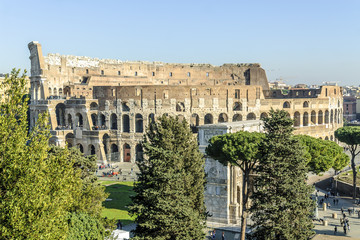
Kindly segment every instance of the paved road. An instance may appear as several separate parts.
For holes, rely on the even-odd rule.
[[[319,222],[315,221],[315,231],[319,234],[334,235],[334,229],[337,225],[337,234],[335,235],[341,236],[356,237],[360,237],[360,219],[357,213],[360,209],[360,206],[354,204],[354,200],[350,198],[344,197],[336,197],[339,201],[338,205],[334,205],[333,202],[334,197],[330,197],[326,202],[330,202],[331,208],[324,211],[322,206],[319,205],[318,211],[319,217],[327,221],[328,221],[328,226],[324,226]],[[340,217],[342,217],[341,208],[343,207],[346,211],[346,217],[349,219],[350,231],[349,230],[345,236],[343,228],[340,224]],[[325,192],[319,189],[319,200],[324,198]],[[349,215],[347,209],[355,209],[355,214]],[[337,213],[337,218],[335,219],[331,217],[333,213]]]

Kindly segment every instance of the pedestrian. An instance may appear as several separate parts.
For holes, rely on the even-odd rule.
[[[328,208],[332,207],[331,206],[330,202],[328,202],[327,205]]]
[[[350,232],[350,226],[351,225],[347,224],[348,231]]]
[[[211,230],[209,238],[211,240],[213,239],[213,232]]]
[[[222,234],[222,240],[226,240],[224,233],[223,231]]]
[[[340,225],[343,226],[344,222],[343,218],[340,218]]]
[[[351,209],[349,207],[348,210],[349,216],[351,216]]]
[[[336,199],[333,199],[333,203],[335,206],[336,203]]]
[[[338,234],[337,233],[337,226],[335,225],[334,231],[334,235]]]
[[[342,206],[341,209],[342,214],[344,214],[344,210]]]
[[[336,205],[338,205],[339,201],[339,199],[336,199]]]
[[[213,233],[213,235],[212,236],[214,240],[216,237],[216,230],[214,228]]]
[[[343,229],[344,231],[345,236],[346,234],[346,230],[347,232],[346,226],[344,225]]]
[[[360,218],[360,210],[358,210],[358,218]]]

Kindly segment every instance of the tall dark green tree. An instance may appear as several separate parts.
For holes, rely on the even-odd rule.
[[[360,147],[360,127],[354,126],[346,126],[341,128],[340,128],[335,131],[335,137],[340,141],[346,144],[350,152],[351,156],[351,164],[353,175],[353,198],[355,199],[357,194],[356,191],[356,183],[357,173],[356,169],[355,158],[360,152],[359,145]]]
[[[310,197],[313,187],[306,184],[307,175],[306,160],[304,156],[304,151],[299,141],[292,137],[293,127],[293,121],[288,117],[285,111],[275,110],[271,110],[269,118],[264,118],[264,125],[266,132],[266,136],[260,148],[262,157],[256,169],[258,176],[255,180],[255,191],[252,196],[253,204],[251,208],[253,224],[251,237],[258,239],[306,239],[313,234],[312,229],[313,225],[310,217],[314,208],[314,204]]]
[[[193,136],[186,121],[180,122],[178,118],[163,116],[154,123],[150,124],[143,141],[143,145],[145,156],[144,160],[138,163],[140,173],[138,176],[138,183],[135,184],[134,189],[136,195],[132,198],[133,204],[130,208],[130,213],[136,215],[136,220],[137,226],[135,230],[135,239],[204,239],[203,227],[205,227],[206,213],[204,201],[204,189],[205,183],[204,160],[203,155],[199,152],[197,141]]]
[[[260,156],[259,153],[259,144],[263,141],[264,137],[264,133],[252,132],[240,131],[238,132],[215,136],[210,139],[208,147],[206,149],[206,153],[211,157],[219,161],[224,165],[228,165],[229,163],[240,168],[242,170],[243,174],[242,194],[243,198],[242,204],[241,225],[242,232],[241,239],[244,240],[245,238],[246,227],[246,223],[248,208],[247,210],[248,201],[250,190],[250,175],[254,170],[255,167],[258,162]]]

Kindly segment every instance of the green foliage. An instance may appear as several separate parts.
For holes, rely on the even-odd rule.
[[[1,87],[5,92],[5,96],[0,105],[0,223],[0,239],[64,239],[68,230],[67,221],[67,214],[77,199],[80,193],[76,186],[81,185],[80,172],[69,168],[72,161],[63,156],[56,158],[48,155],[48,144],[49,132],[46,126],[47,114],[39,115],[38,125],[28,133],[27,117],[28,99],[24,98],[26,82],[25,75],[19,76],[19,71],[13,70],[11,74],[4,82]]]
[[[307,160],[307,166],[309,170],[317,174],[327,171],[331,168],[337,171],[342,169],[347,166],[350,160],[348,155],[343,152],[343,148],[336,143],[332,141],[324,140],[316,138],[306,135],[295,135],[294,137],[304,146],[305,150],[305,156]]]
[[[206,213],[205,214],[204,194],[205,177],[204,168],[204,159],[202,155],[199,151],[196,139],[194,139],[186,121],[181,122],[176,118],[163,116],[155,123],[151,124],[144,138],[143,146],[147,157],[143,161],[138,163],[140,171],[139,178],[139,182],[135,184],[134,190],[137,194],[132,198],[133,204],[130,209],[130,213],[136,215],[137,229],[134,231],[136,239],[204,239],[204,232]]]
[[[256,132],[239,131],[239,132],[215,136],[210,139],[208,147],[206,149],[206,154],[219,161],[224,165],[231,164],[239,167],[243,169],[245,163],[250,163],[250,168],[255,165],[259,156],[259,145],[264,138],[264,134]]]
[[[258,239],[308,239],[313,233],[311,230],[313,226],[312,221],[310,217],[314,208],[314,204],[310,198],[312,187],[306,184],[307,175],[306,161],[303,148],[297,139],[292,137],[293,121],[287,117],[286,111],[278,111],[270,110],[270,117],[264,119],[264,124],[266,132],[266,137],[260,147],[262,157],[256,169],[258,175],[255,179],[255,191],[252,196],[253,203],[251,210],[253,214],[251,218],[254,223],[252,226],[253,231],[250,237]]]
[[[67,236],[67,240],[89,240],[87,239],[97,240],[104,239],[105,231],[104,224],[97,218],[92,216],[85,213],[80,213],[72,212],[74,213],[69,213],[68,218],[69,229],[70,229]]]
[[[360,127],[356,126],[347,126],[340,128],[335,131],[335,137],[340,141],[344,143],[348,146],[351,156],[351,165],[353,173],[353,197],[355,200],[357,196],[356,189],[356,183],[357,173],[356,169],[355,158],[360,152],[359,148],[358,147],[360,143]]]

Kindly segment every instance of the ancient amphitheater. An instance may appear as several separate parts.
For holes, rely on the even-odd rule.
[[[306,134],[325,139],[334,140],[334,131],[343,124],[342,117],[343,111],[342,88],[335,86],[323,86],[318,89],[295,89],[285,92],[269,89],[265,71],[257,64],[225,64],[221,66],[215,66],[208,64],[174,64],[158,62],[133,62],[51,54],[43,57],[41,45],[37,42],[31,42],[28,46],[30,51],[31,69],[30,82],[31,86],[30,122],[33,127],[40,112],[49,112],[52,138],[51,143],[62,146],[77,146],[86,154],[95,154],[101,162],[127,162],[132,163],[142,158],[142,148],[140,143],[147,124],[163,114],[176,115],[187,120],[195,134],[198,125],[261,119],[272,108],[286,110],[295,121],[296,133]]]

